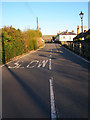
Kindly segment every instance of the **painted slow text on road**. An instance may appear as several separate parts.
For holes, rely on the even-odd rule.
[[[43,68],[48,64],[50,67],[51,61],[49,60],[34,60],[30,62],[26,65],[25,66],[23,61],[18,61],[13,64],[15,65],[9,66],[7,67],[9,68],[33,68],[37,67],[38,68],[43,67]]]

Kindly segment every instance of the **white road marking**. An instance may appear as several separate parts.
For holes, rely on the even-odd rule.
[[[21,62],[21,64],[17,63],[16,62],[17,67],[15,68],[19,68],[22,64]],[[23,61],[22,60],[22,62],[23,62]]]
[[[49,56],[52,57],[52,55]]]
[[[39,67],[43,67],[44,68],[48,62],[50,60],[39,60],[41,61],[37,60],[34,60],[30,62],[26,67],[27,68],[33,68],[37,66],[39,69]],[[14,66],[8,66],[8,68],[26,68],[22,66],[23,61],[16,61],[18,62],[14,63]],[[22,63],[21,64],[21,62],[22,62]]]
[[[49,59],[49,70],[51,70],[51,59]]]
[[[18,63],[21,61],[16,61],[18,62],[14,63],[15,66],[11,67],[13,66],[8,66],[8,68],[19,68],[22,64],[24,62],[22,61],[21,60],[22,63],[20,64]]]
[[[37,65],[39,61],[38,60],[34,60],[30,62],[27,66],[27,68],[33,68]],[[33,66],[32,63],[35,63]]]
[[[49,81],[50,83],[50,96],[51,108],[51,116],[52,120],[54,119],[55,120],[56,118],[56,114],[55,103],[54,96],[53,83],[53,77],[51,77]]]
[[[43,67],[45,67],[48,61],[49,60],[42,60],[44,61],[40,61],[38,65],[38,68],[42,66]]]
[[[19,68],[19,66],[20,66],[18,62],[20,61],[17,62],[13,64],[17,65],[15,67],[15,68]]]

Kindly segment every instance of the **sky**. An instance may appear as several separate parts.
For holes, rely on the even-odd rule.
[[[24,31],[28,29],[36,29],[37,27],[37,23],[36,19],[38,15],[39,28],[40,28],[43,35],[55,35],[60,31],[62,32],[67,30],[71,32],[73,29],[77,34],[77,25],[81,25],[81,20],[79,14],[81,11],[81,9],[84,14],[83,20],[83,24],[87,26],[88,28],[88,2],[2,2],[2,26],[11,26],[11,25],[17,29],[19,28],[20,29],[23,31]]]

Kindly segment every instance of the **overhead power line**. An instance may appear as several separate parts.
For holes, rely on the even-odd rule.
[[[36,16],[29,3],[27,2],[25,2],[25,6],[27,7],[29,11],[32,15],[32,16],[36,18]]]

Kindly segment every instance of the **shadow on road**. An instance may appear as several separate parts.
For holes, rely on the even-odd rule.
[[[56,52],[63,57],[63,58],[72,62],[78,64],[83,67],[87,69],[89,69],[89,63],[86,62],[75,55],[70,52],[67,51],[67,49],[66,51],[64,47],[60,47],[59,49],[59,44],[55,44],[57,50],[62,50],[63,52],[63,54],[59,52]]]
[[[6,69],[10,72],[11,76],[12,74],[15,79],[20,85],[24,90],[29,97],[31,99],[32,99],[35,104],[39,109],[41,111],[42,111],[43,114],[47,116],[48,116],[48,115],[50,111],[49,111],[47,106],[43,100],[41,98],[39,94],[40,94],[39,92],[38,96],[32,89],[33,88],[29,88],[31,87],[27,84],[17,75],[9,68],[7,67],[9,66],[5,65]],[[32,112],[35,110],[30,111]],[[22,106],[21,109],[22,111]],[[25,104],[24,102],[23,104]],[[29,105],[28,107],[30,107]],[[22,100],[21,99],[21,101],[22,101]],[[24,113],[23,112],[23,114],[24,114]],[[17,117],[17,116],[16,115],[16,117]]]

